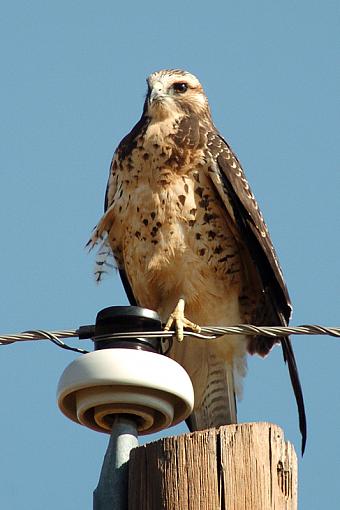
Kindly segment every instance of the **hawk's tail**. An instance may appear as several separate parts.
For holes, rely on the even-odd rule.
[[[195,407],[194,411],[186,421],[190,431],[198,430],[230,424],[237,423],[236,390],[235,387],[234,370],[232,365],[216,357],[210,355],[209,364],[209,371],[207,383],[203,396],[199,405]]]

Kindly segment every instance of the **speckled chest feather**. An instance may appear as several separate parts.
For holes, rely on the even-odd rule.
[[[147,129],[136,141],[130,153],[121,159],[118,151],[112,165],[111,192],[109,205],[114,212],[114,223],[109,233],[110,244],[119,267],[124,267],[137,298],[141,297],[144,306],[156,308],[164,293],[174,296],[174,300],[184,294],[189,308],[191,302],[199,302],[199,294],[203,285],[216,298],[226,296],[226,287],[239,291],[240,281],[240,265],[239,248],[226,211],[217,199],[209,177],[209,166],[214,164],[209,155],[203,151],[198,132],[194,138],[189,136],[179,144],[181,122],[150,124]],[[211,272],[214,276],[214,286],[211,285]]]

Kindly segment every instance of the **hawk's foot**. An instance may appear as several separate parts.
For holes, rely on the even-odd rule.
[[[178,302],[178,303],[174,310],[170,315],[164,329],[167,331],[169,331],[174,323],[175,326],[176,338],[179,342],[183,341],[184,335],[184,328],[187,328],[199,333],[201,330],[200,326],[197,325],[189,320],[185,318],[184,313],[185,302],[182,297]]]

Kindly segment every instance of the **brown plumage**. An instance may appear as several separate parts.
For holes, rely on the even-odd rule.
[[[131,303],[157,310],[165,323],[176,307],[175,321],[180,331],[184,319],[178,311],[185,302],[185,318],[202,325],[228,325],[242,323],[261,325],[286,325],[290,319],[291,306],[281,269],[262,216],[237,158],[213,125],[207,99],[197,77],[181,70],[162,70],[148,77],[148,91],[141,119],[119,145],[112,160],[105,202],[105,213],[96,228],[91,243],[101,242],[96,276],[99,281],[107,267],[107,256],[113,255]],[[170,355],[184,366],[192,379],[195,392],[195,411],[188,421],[192,430],[236,421],[235,394],[240,394],[240,382],[246,371],[246,352],[267,355],[275,342],[281,341],[284,357],[287,362],[298,406],[303,450],[306,442],[306,423],[303,398],[290,338],[274,339],[255,337],[226,336],[218,340],[207,342],[191,338],[174,343]]]

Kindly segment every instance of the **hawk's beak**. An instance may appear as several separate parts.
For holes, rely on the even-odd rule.
[[[160,100],[164,97],[163,86],[163,84],[159,82],[156,82],[153,86],[153,87],[149,95],[149,96],[148,100],[150,105],[155,101]]]

